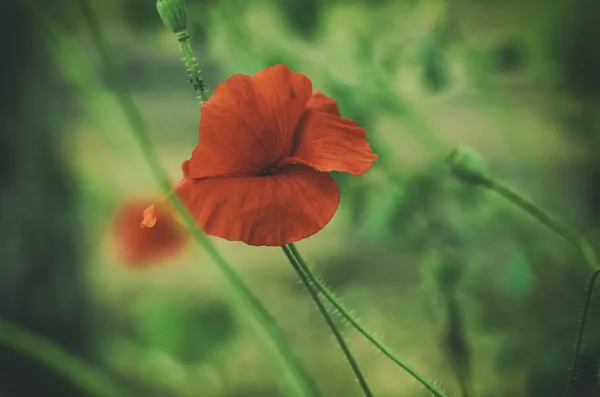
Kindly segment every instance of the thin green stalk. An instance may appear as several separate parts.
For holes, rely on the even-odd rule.
[[[46,366],[70,381],[74,385],[87,394],[98,397],[132,397],[132,395],[118,387],[110,378],[81,359],[72,355],[47,338],[32,333],[24,328],[0,319],[0,342],[16,351],[29,357]]]
[[[267,334],[266,338],[258,333],[259,339],[263,344],[271,342],[274,349],[266,349],[271,353],[276,353],[276,357],[281,363],[275,366],[280,373],[287,380],[280,382],[293,394],[303,396],[322,396],[315,382],[285,339],[282,332],[267,309],[245,284],[238,274],[229,265],[222,255],[212,244],[208,238],[197,226],[194,221],[178,198],[172,194],[168,176],[161,166],[157,153],[149,137],[145,123],[133,100],[125,79],[112,56],[108,42],[90,5],[87,0],[79,0],[79,5],[92,34],[93,41],[110,76],[113,80],[117,98],[132,128],[132,132],[153,175],[164,191],[168,194],[175,210],[191,231],[194,236],[223,274],[230,285],[232,294],[231,298],[235,300],[234,308],[253,325],[252,319],[260,325],[260,330]]]
[[[362,325],[344,305],[323,283],[314,273],[310,267],[304,260],[295,245],[292,243],[288,245],[291,251],[301,268],[308,277],[311,283],[317,287],[318,289],[355,328],[383,353],[422,384],[425,388],[432,392],[437,397],[447,397],[439,388],[419,374],[406,363],[396,356],[393,352],[366,329]]]
[[[600,268],[593,273],[593,274],[589,281],[582,317],[576,339],[575,348],[575,352],[572,359],[571,368],[565,394],[566,397],[569,397],[573,388],[575,377],[577,367],[584,333],[588,315],[592,299],[594,286],[596,281],[600,275]]]
[[[513,190],[493,179],[489,179],[485,186],[499,194],[506,199],[532,216],[537,220],[575,246],[583,253],[587,262],[595,268],[596,267],[595,260],[593,253],[589,248],[589,244],[577,233],[571,230],[554,217],[536,205],[529,201]]]
[[[202,78],[201,78],[197,63],[197,59],[192,55],[192,51],[189,42],[190,36],[187,30],[176,34],[184,57],[183,59],[185,62],[190,76],[190,80],[197,94],[197,98],[199,99],[201,104],[209,99],[206,86]]]
[[[330,328],[348,361],[366,397],[371,397],[373,396],[365,379],[357,363],[350,350],[345,342],[341,333],[338,329],[324,305],[306,273],[302,270],[301,266],[288,245],[284,245],[282,248],[286,256],[308,290],[322,315],[328,324]]]
[[[586,324],[589,313],[595,282],[600,274],[600,269],[593,250],[587,240],[577,233],[567,227],[554,217],[520,195],[516,192],[489,177],[483,185],[499,194],[506,199],[532,216],[544,225],[578,248],[587,264],[593,268],[594,272],[591,277],[589,283],[584,305],[581,323],[576,337],[576,341],[565,394],[566,397],[570,397],[573,387],[576,373]]]

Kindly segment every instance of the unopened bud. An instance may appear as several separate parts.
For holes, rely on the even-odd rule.
[[[486,186],[490,184],[490,174],[486,162],[480,154],[469,148],[464,147],[455,149],[446,160],[454,176],[458,178],[462,181],[469,184]]]
[[[164,24],[174,33],[182,33],[187,31],[188,14],[186,2],[185,0],[157,0],[157,10]]]

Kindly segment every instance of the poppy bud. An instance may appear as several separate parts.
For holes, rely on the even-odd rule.
[[[455,149],[446,160],[453,174],[462,181],[469,184],[487,186],[490,184],[490,174],[485,161],[481,155],[473,150],[472,149],[463,147]]]
[[[157,0],[157,10],[164,24],[174,33],[181,33],[187,31],[187,24],[188,14],[186,2],[185,0]]]

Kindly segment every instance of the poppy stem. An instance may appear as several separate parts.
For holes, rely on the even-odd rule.
[[[346,344],[340,331],[337,327],[320,298],[309,277],[302,268],[301,265],[293,253],[289,245],[284,245],[282,248],[286,256],[299,276],[311,295],[318,308],[334,335],[349,363],[366,397],[373,397],[365,378],[360,369],[348,346]]]
[[[588,242],[580,235],[570,229],[553,216],[539,207],[535,204],[527,200],[518,193],[501,183],[493,179],[489,178],[488,183],[482,186],[486,187],[490,189],[506,199],[524,211],[554,232],[576,247],[581,253],[587,263],[595,270],[598,266],[594,253]]]
[[[515,191],[495,180],[488,177],[488,182],[480,186],[486,187],[497,193],[533,217],[541,223],[573,245],[579,250],[587,264],[593,268],[594,272],[590,278],[588,286],[579,329],[577,333],[574,351],[569,373],[565,395],[566,397],[570,396],[573,389],[583,338],[591,303],[595,282],[600,274],[600,269],[594,251],[588,241],[578,233],[571,230],[554,217],[533,203],[527,200]]]
[[[201,76],[197,61],[197,59],[193,56],[189,41],[191,36],[188,30],[176,34],[184,57],[183,60],[186,64],[190,78],[190,82],[197,94],[197,98],[201,104],[209,99],[208,94],[208,90]]]
[[[600,269],[597,269],[592,275],[589,281],[583,311],[582,317],[578,331],[575,344],[575,349],[570,368],[569,378],[567,383],[567,387],[564,396],[569,397],[573,388],[576,372],[576,368],[578,364],[579,355],[581,348],[583,337],[591,303],[593,295],[593,291],[596,281],[600,275]]]
[[[317,287],[317,288],[333,305],[355,329],[359,332],[378,348],[384,354],[412,376],[427,389],[437,397],[447,397],[445,393],[443,392],[431,382],[427,380],[413,369],[409,365],[399,358],[386,346],[368,331],[354,316],[344,305],[315,274],[310,267],[305,261],[294,244],[290,242],[287,246],[297,261],[301,269],[309,279],[311,283]]]
[[[15,324],[0,319],[0,343],[33,359],[49,368],[65,378],[82,391],[91,396],[102,397],[132,397],[129,393],[121,389],[109,378],[104,374],[88,364],[84,360],[72,355],[47,338],[35,334]]]
[[[202,78],[200,76],[196,58],[192,56],[192,52],[189,43],[191,35],[188,29],[188,8],[185,0],[157,0],[156,7],[159,15],[166,27],[170,29],[176,36],[180,44],[184,57],[182,60],[186,63],[191,84],[198,95],[197,98],[201,104],[208,99],[207,90]]]

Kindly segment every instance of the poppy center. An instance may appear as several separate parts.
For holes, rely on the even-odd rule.
[[[260,171],[259,176],[264,176],[273,175],[277,172],[279,163],[277,162],[269,165],[262,170]]]

